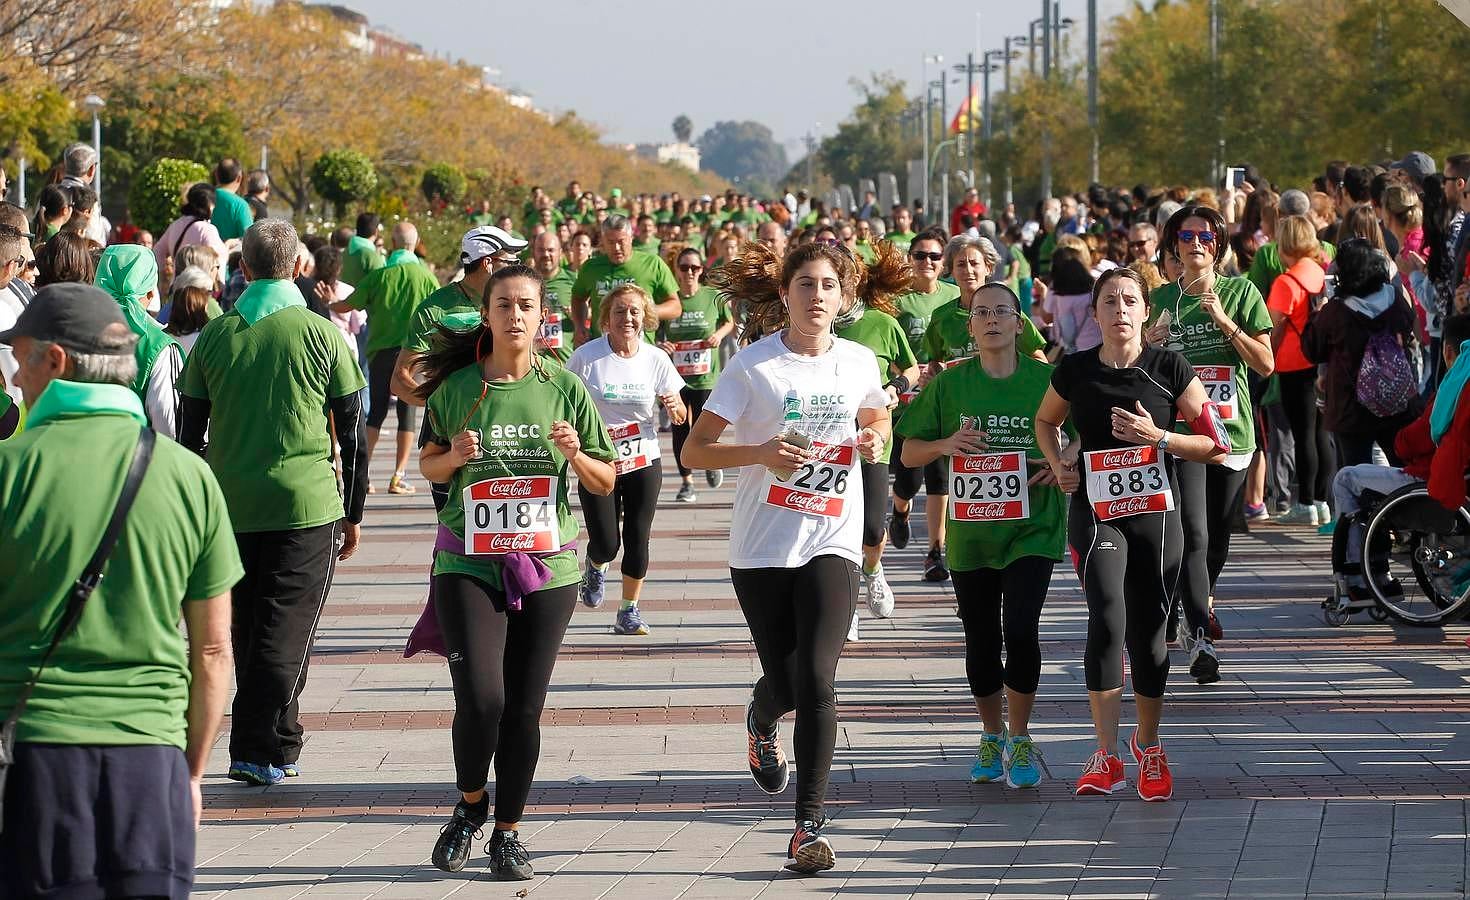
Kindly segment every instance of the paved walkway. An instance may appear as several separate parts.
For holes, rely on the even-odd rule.
[[[838,866],[822,876],[800,880],[781,873],[793,794],[771,799],[753,787],[745,771],[742,711],[758,667],[724,565],[733,479],[690,506],[674,504],[671,474],[657,521],[644,609],[654,633],[638,640],[611,635],[612,611],[577,609],[549,696],[538,777],[522,832],[540,876],[530,883],[489,882],[479,848],[465,872],[447,877],[428,864],[429,851],[455,800],[448,733],[454,701],[441,658],[400,654],[424,593],[433,511],[428,496],[371,498],[363,549],[340,569],[321,626],[302,707],[309,734],[300,778],[274,788],[248,789],[215,775],[206,782],[206,825],[199,837],[198,891],[205,897],[552,898],[1015,897],[1465,897],[1470,759],[1467,628],[1407,629],[1357,619],[1343,629],[1325,626],[1317,606],[1326,589],[1326,540],[1305,529],[1263,528],[1237,542],[1219,591],[1224,681],[1198,688],[1176,651],[1164,733],[1177,783],[1174,802],[1147,805],[1133,795],[1074,799],[1069,790],[1092,746],[1081,667],[1086,612],[1070,569],[1059,565],[1042,623],[1044,669],[1033,729],[1055,776],[1031,793],[968,784],[966,777],[980,729],[964,680],[962,636],[947,585],[924,585],[917,574],[923,526],[907,552],[889,552],[889,576],[899,599],[895,618],[863,621],[863,642],[849,645],[838,672],[840,732],[829,803]],[[222,737],[212,769],[228,766]]]

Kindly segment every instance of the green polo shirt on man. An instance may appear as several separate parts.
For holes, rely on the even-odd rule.
[[[411,319],[401,349],[416,353],[427,353],[432,347],[433,338],[438,326],[450,315],[479,312],[480,302],[466,295],[461,282],[455,282],[438,289],[426,297],[418,306]]]
[[[215,205],[210,221],[218,230],[220,238],[225,241],[243,238],[244,232],[254,223],[254,214],[246,200],[230,190],[217,187],[215,191]]]
[[[894,301],[899,311],[897,321],[902,328],[919,363],[926,363],[930,361],[922,343],[931,319],[935,311],[958,298],[959,290],[955,284],[939,281],[932,293],[912,291],[899,296]]]
[[[906,232],[891,232],[885,235],[884,239],[888,241],[907,256],[913,240],[916,236],[915,232],[908,231]]]
[[[158,436],[150,464],[98,587],[88,600],[75,631],[62,641],[43,674],[18,725],[19,742],[67,745],[168,745],[185,748],[190,677],[187,642],[179,626],[183,602],[209,599],[229,591],[243,575],[225,499],[204,461],[169,439]],[[128,387],[55,380],[48,385],[29,412],[27,430],[0,444],[0,545],[10,550],[0,553],[0,709],[9,712],[44,652],[66,605],[69,589],[89,560],[114,509],[144,421],[143,405]]]
[[[369,358],[382,350],[395,350],[403,345],[408,336],[410,323],[420,303],[440,288],[438,281],[430,269],[409,250],[400,249],[393,252],[383,267],[365,275],[346,301],[353,308],[368,311],[369,338],[365,351]]]
[[[635,251],[658,255],[660,252],[662,242],[657,238],[651,238],[645,241],[635,241],[634,246]]]
[[[636,284],[647,292],[655,304],[678,294],[678,285],[668,265],[659,256],[635,252],[623,263],[614,265],[605,254],[597,253],[590,257],[579,271],[572,290],[573,297],[587,298],[590,318],[589,340],[600,337],[599,316],[602,299],[616,287],[629,283]]]
[[[372,240],[359,236],[353,236],[343,254],[340,279],[355,288],[367,273],[382,268],[385,262]]]
[[[571,315],[571,298],[577,274],[564,267],[543,283],[543,292],[546,320],[550,321],[554,318],[560,324],[561,344],[560,349],[548,349],[543,352],[563,363],[571,356],[575,333],[575,325]]]
[[[292,280],[258,280],[249,285],[229,313],[206,324],[188,358],[182,378],[181,394],[211,403],[207,459],[227,499],[235,531],[242,533],[302,529],[334,522],[345,515],[338,489],[327,417],[328,400],[357,393],[366,385],[353,353],[331,322],[309,310]]]

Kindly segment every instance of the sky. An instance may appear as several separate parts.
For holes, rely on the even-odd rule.
[[[910,4],[881,0],[810,2],[803,0],[641,0],[508,2],[486,0],[338,0],[428,51],[500,70],[495,82],[531,94],[537,106],[555,113],[571,110],[599,127],[608,141],[627,143],[672,141],[671,122],[681,113],[691,117],[696,138],[716,121],[751,119],[768,125],[793,160],[801,155],[804,134],[829,135],[858,101],[850,81],[888,70],[908,82],[917,96],[925,55],[941,54],[947,69],[976,49],[1000,49],[1007,35],[1026,35],[1030,21],[1041,17],[1042,0],[924,0]],[[1085,55],[1086,0],[1061,0],[1062,17],[1075,18],[1071,52]],[[963,74],[950,71],[949,117],[958,109],[965,90]],[[1128,8],[1133,0],[1097,0],[1102,22]],[[1028,65],[1024,49],[1013,75]],[[1000,90],[999,73],[992,75],[992,91]]]

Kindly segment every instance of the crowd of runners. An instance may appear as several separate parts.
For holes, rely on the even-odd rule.
[[[132,559],[185,601],[233,596],[230,778],[257,786],[301,776],[299,703],[314,633],[337,561],[355,552],[373,493],[430,490],[437,513],[426,606],[404,649],[446,657],[456,705],[451,739],[459,800],[432,850],[436,867],[460,871],[484,828],[494,878],[530,879],[534,863],[517,833],[539,759],[539,717],[575,605],[601,610],[616,585],[610,630],[633,641],[661,626],[640,603],[666,467],[681,475],[674,501],[698,505],[697,470],[711,489],[735,474],[728,571],[762,666],[744,720],[749,773],[763,791],[782,794],[792,775],[777,723],[792,711],[796,802],[787,867],[812,874],[835,864],[823,806],[837,736],[836,669],[845,644],[861,639],[859,608],[880,619],[896,613],[884,555],[914,552],[925,583],[951,582],[980,731],[970,781],[1034,789],[1047,770],[1030,725],[1043,665],[1039,626],[1055,565],[1069,558],[1087,600],[1086,685],[1097,742],[1074,785],[1079,796],[1124,788],[1130,758],[1142,800],[1170,800],[1174,785],[1160,732],[1173,644],[1200,685],[1220,680],[1223,633],[1212,606],[1234,533],[1247,521],[1333,527],[1365,485],[1425,478],[1446,507],[1463,503],[1470,415],[1457,404],[1470,373],[1465,231],[1470,156],[1450,157],[1442,171],[1422,152],[1377,167],[1330,163],[1314,184],[1282,191],[1247,165],[1207,189],[1093,188],[1039,203],[1031,215],[987,208],[971,190],[943,222],[902,204],[829,210],[803,192],[776,197],[597,194],[572,181],[559,201],[537,187],[513,214],[468,211],[458,259],[441,284],[412,222],[361,214],[351,226],[308,236],[269,214],[269,181],[227,159],[182,198],[180,217],[158,240],[124,226],[99,232],[89,147],[75,146],[36,211],[0,206],[0,475],[10,542],[37,538],[25,474],[71,416],[124,417],[202,455],[213,477],[181,502],[196,539],[161,541],[170,563]],[[24,772],[59,772],[44,745],[127,743],[76,722],[63,701],[88,687],[84,650],[61,642],[37,679],[17,735]],[[0,624],[0,655],[0,710],[22,697],[63,604]],[[138,732],[183,754],[178,776],[197,790],[225,695],[213,680],[214,714],[156,723]],[[126,684],[129,670],[187,669],[179,633],[156,624],[107,679]],[[0,857],[21,866],[66,808],[17,837],[7,803]],[[394,468],[384,477],[369,465],[390,409],[395,415]],[[47,561],[9,555],[0,583],[31,584]],[[1138,722],[1119,753],[1126,650]],[[181,676],[166,687],[176,717],[189,689]]]

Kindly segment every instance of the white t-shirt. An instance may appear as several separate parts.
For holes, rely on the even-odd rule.
[[[605,424],[610,430],[632,423],[647,425],[656,424],[659,395],[676,393],[685,386],[684,380],[677,372],[668,355],[648,343],[639,342],[635,356],[624,358],[612,350],[606,336],[602,336],[578,347],[567,361],[566,368],[581,378],[586,385]]]
[[[0,287],[0,331],[8,330],[13,326],[26,305],[13,286]],[[15,383],[15,376],[18,371],[18,364],[14,357],[12,348],[8,345],[0,344],[0,374],[4,380],[6,392],[17,405],[23,401],[20,389]]]
[[[878,379],[879,368],[873,351],[855,342],[835,337],[833,348],[818,357],[791,353],[777,332],[742,349],[731,359],[703,408],[733,424],[735,444],[761,444],[786,430],[783,420],[788,406],[801,412],[793,428],[827,448],[816,463],[804,466],[785,482],[777,481],[763,465],[742,467],[733,508],[730,544],[731,568],[799,567],[820,555],[835,555],[860,564],[864,496],[855,445],[859,409],[885,409],[889,400]]]

